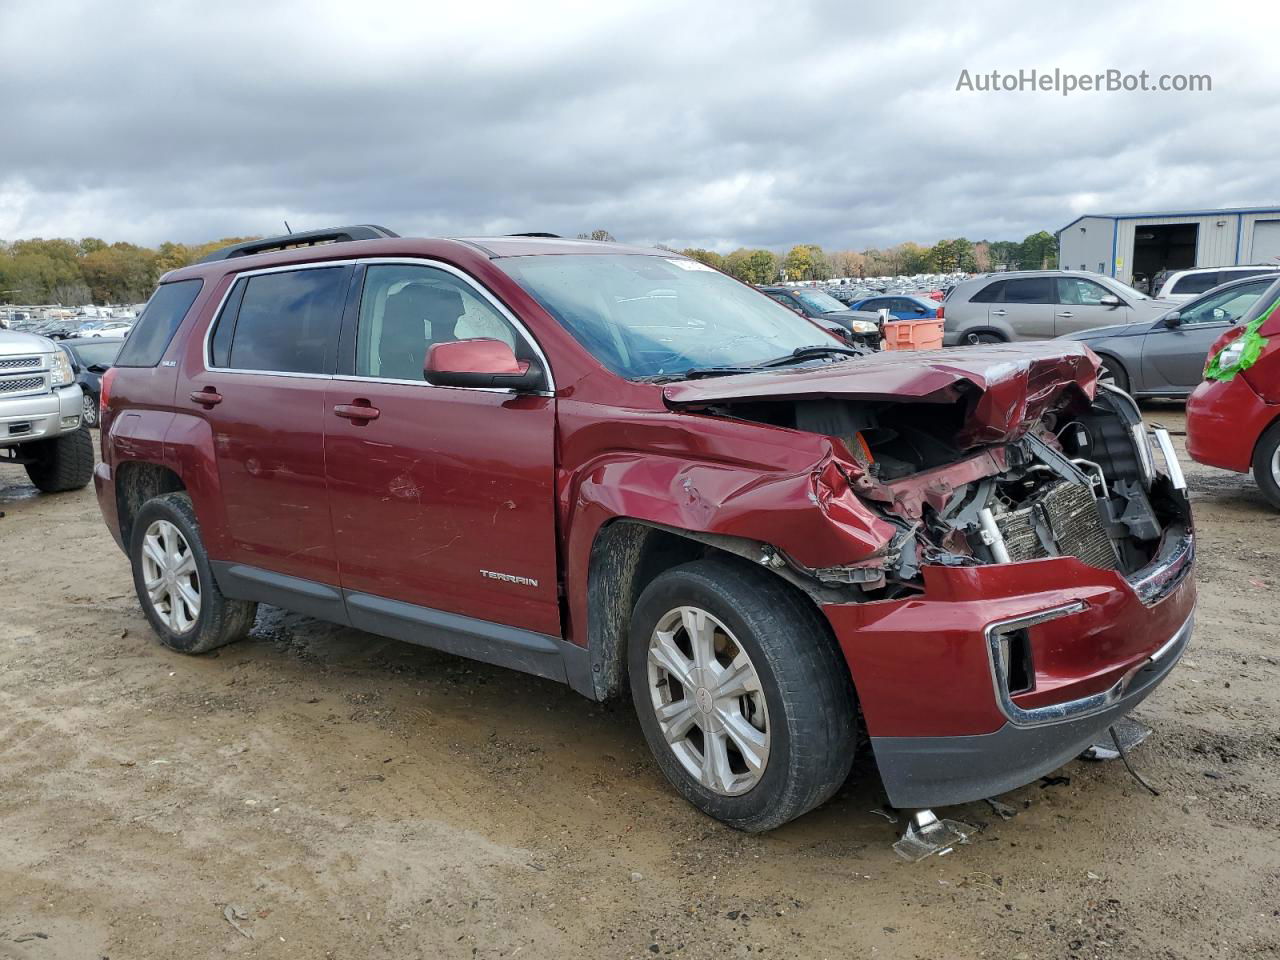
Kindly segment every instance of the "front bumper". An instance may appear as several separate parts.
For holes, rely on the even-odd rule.
[[[1280,405],[1266,403],[1243,376],[1238,375],[1227,381],[1205,380],[1195,389],[1187,402],[1186,435],[1187,452],[1196,462],[1238,472],[1249,472],[1256,443],[1263,431],[1280,415]]]
[[[921,808],[958,804],[995,796],[1034,781],[1081,754],[1110,727],[1152,693],[1181,657],[1191,637],[1194,617],[1190,618],[1152,655],[1105,691],[1051,708],[1062,717],[1052,722],[1021,724],[1008,721],[992,734],[948,737],[895,737],[871,738],[882,780],[893,805],[902,808]]]
[[[82,390],[76,383],[41,395],[0,400],[0,446],[9,446],[56,436],[79,429],[82,410]]]
[[[925,567],[925,593],[913,599],[823,606],[851,670],[889,801],[899,808],[941,806],[986,798],[1032,781],[1075,756],[1157,687],[1181,655],[1190,636],[1195,603],[1194,538],[1189,525],[1170,523],[1158,553],[1145,568],[1130,575],[1090,567],[1071,557],[961,568]],[[1022,630],[1029,648],[1034,682],[1028,691],[1009,690],[999,637]]]

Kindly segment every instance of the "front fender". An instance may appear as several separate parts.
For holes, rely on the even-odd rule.
[[[815,568],[844,565],[872,558],[889,546],[898,529],[872,512],[852,491],[849,480],[857,468],[838,459],[829,443],[822,445],[822,452],[806,469],[772,470],[764,467],[690,460],[686,457],[615,453],[599,459],[581,469],[564,489],[566,542],[565,558],[571,640],[586,646],[589,605],[587,590],[574,587],[588,584],[593,546],[602,527],[614,519],[625,519],[680,532],[769,544],[803,567]]]

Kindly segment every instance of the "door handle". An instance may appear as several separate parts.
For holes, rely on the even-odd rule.
[[[1074,316],[1074,313],[1069,311],[1064,311],[1057,314],[1059,317],[1066,318],[1070,318]]]
[[[213,386],[206,386],[202,390],[190,392],[190,397],[191,401],[207,407],[211,407],[221,402],[223,398]]]
[[[1008,311],[1001,309],[999,310],[995,310],[991,311],[992,315],[997,316],[1005,316]]]
[[[372,405],[366,400],[358,400],[350,404],[338,404],[333,407],[333,413],[337,416],[357,422],[365,422],[378,419],[380,415],[380,410]]]

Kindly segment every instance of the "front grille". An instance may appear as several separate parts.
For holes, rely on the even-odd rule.
[[[1118,559],[1114,546],[1104,529],[1093,492],[1088,486],[1063,481],[1052,487],[1030,505],[995,516],[996,522],[1003,536],[1011,561],[1015,562],[1057,555],[1074,556],[1086,564],[1102,569],[1117,569]]]
[[[45,389],[45,380],[43,376],[20,378],[0,379],[0,394],[11,394],[40,392]]]
[[[26,356],[22,357],[4,357],[0,358],[0,370],[18,370],[32,368],[39,368],[42,364],[42,358],[39,356]]]

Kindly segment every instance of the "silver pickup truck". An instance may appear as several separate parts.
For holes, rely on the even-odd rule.
[[[82,424],[83,393],[77,383],[68,353],[46,338],[0,329],[0,464],[9,463],[24,466],[32,483],[42,492],[57,492],[83,488],[91,479],[94,463],[92,442],[88,427]]]

